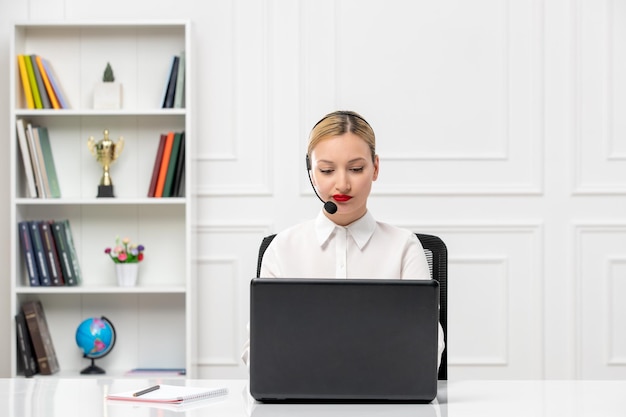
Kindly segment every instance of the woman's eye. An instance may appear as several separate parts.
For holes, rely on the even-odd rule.
[[[362,167],[355,167],[350,169],[353,172],[361,172],[365,169]]]
[[[331,169],[320,169],[320,172],[323,174],[327,175],[332,173],[334,171]]]

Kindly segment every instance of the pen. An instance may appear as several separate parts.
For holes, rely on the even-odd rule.
[[[133,393],[133,397],[137,397],[145,394],[159,389],[160,387],[159,385],[155,385],[155,386],[150,387],[140,391]]]

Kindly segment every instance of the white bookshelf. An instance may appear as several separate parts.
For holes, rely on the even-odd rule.
[[[106,22],[57,22],[19,23],[14,25],[11,47],[11,123],[10,141],[11,163],[11,268],[10,302],[12,314],[18,312],[24,299],[38,299],[42,301],[63,376],[76,375],[89,364],[75,343],[75,331],[80,322],[88,317],[105,316],[113,322],[117,331],[117,343],[109,355],[95,362],[110,374],[117,376],[138,367],[187,368],[187,376],[195,376],[191,364],[192,329],[191,212],[190,185],[192,180],[190,156],[193,150],[191,82],[192,56],[189,21]],[[30,287],[27,282],[17,225],[20,220],[66,219],[70,220],[83,277],[82,285],[74,287]],[[17,118],[48,128],[62,195],[61,199],[34,199],[28,197],[15,127]],[[23,97],[16,58],[17,54],[39,54],[50,62],[72,108],[61,110],[28,110]],[[147,195],[160,135],[169,131],[185,131],[185,198],[148,198]],[[113,246],[117,235],[145,245],[145,260],[140,264],[139,281],[135,288],[117,287],[114,264],[104,253],[104,248]],[[105,129],[109,130],[112,141],[124,136],[125,144],[121,157],[111,166],[111,174],[116,198],[96,198],[102,168],[88,150],[87,141],[90,136],[100,140]],[[95,83],[100,81],[107,62],[111,62],[117,82],[123,84],[123,104],[120,110],[93,110],[93,92]],[[172,57],[185,50],[185,108],[162,109],[161,105]],[[17,374],[17,356],[15,324],[12,320],[11,349],[12,376]]]

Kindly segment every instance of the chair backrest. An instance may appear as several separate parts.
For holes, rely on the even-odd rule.
[[[445,244],[439,237],[432,235],[415,233],[422,245],[427,259],[431,274],[431,277],[439,282],[440,296],[440,321],[444,334],[445,348],[442,354],[438,377],[439,380],[447,380],[447,353],[448,349],[447,328],[447,248]]]
[[[448,348],[447,329],[447,247],[439,237],[432,235],[415,233],[422,244],[429,266],[431,277],[439,282],[440,296],[440,321],[444,334],[444,339],[446,346],[442,354],[441,362],[438,375],[438,380],[447,380],[447,352]],[[256,276],[260,277],[261,266],[264,253],[271,242],[276,235],[272,234],[263,238],[259,250]]]

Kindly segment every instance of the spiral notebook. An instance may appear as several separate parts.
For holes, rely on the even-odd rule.
[[[169,385],[160,384],[158,389],[157,389],[138,396],[133,395],[141,391],[141,389],[114,394],[107,395],[107,400],[116,400],[130,402],[153,403],[183,404],[189,402],[220,397],[228,394],[228,388],[218,388],[196,387]]]

